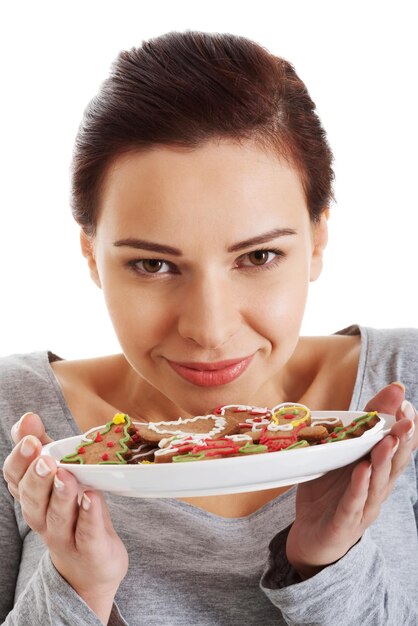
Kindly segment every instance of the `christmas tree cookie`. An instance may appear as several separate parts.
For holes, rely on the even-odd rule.
[[[132,449],[138,447],[139,439],[136,428],[132,425],[130,417],[126,414],[120,413],[116,413],[112,420],[104,426],[93,429],[84,434],[84,441],[77,447],[75,452],[66,456],[61,459],[61,463],[94,464],[124,464],[128,463],[133,454]]]

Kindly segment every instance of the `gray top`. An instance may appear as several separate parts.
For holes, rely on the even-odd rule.
[[[130,561],[129,572],[118,590],[109,625],[169,625],[230,626],[246,624],[273,625],[349,626],[418,625],[417,455],[398,480],[392,494],[382,507],[379,517],[358,542],[343,558],[306,581],[301,581],[285,558],[286,531],[294,518],[296,487],[276,498],[251,515],[239,518],[223,518],[174,499],[136,499],[106,494],[115,528],[127,547]],[[30,530],[22,518],[19,504],[14,501],[4,482],[0,480],[0,560],[0,621],[8,626],[100,626],[101,622],[56,571],[40,538]],[[55,439],[71,436],[79,433],[50,366],[51,353],[40,352],[0,359],[0,448],[1,464],[11,448],[10,427],[27,410],[39,413],[50,436]],[[362,410],[369,399],[386,384],[400,379],[406,386],[408,398],[418,407],[418,329],[379,330],[352,326],[339,334],[361,334],[362,350],[350,410]]]

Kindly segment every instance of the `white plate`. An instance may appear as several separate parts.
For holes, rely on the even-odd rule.
[[[214,495],[254,491],[299,483],[314,479],[329,471],[346,465],[366,455],[376,443],[382,439],[396,420],[393,416],[380,413],[381,422],[360,437],[306,448],[236,457],[186,463],[171,463],[136,465],[95,465],[61,464],[59,460],[64,456],[73,452],[81,442],[81,435],[53,442],[44,446],[41,454],[54,456],[60,466],[71,472],[85,486],[104,491],[108,491],[131,497],[178,497]],[[334,416],[340,418],[344,424],[348,424],[365,412],[329,411],[312,412],[313,418]]]

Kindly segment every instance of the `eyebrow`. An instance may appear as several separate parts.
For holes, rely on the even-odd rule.
[[[149,251],[181,257],[183,253],[179,249],[168,245],[156,243],[145,240],[134,238],[127,238],[113,242],[114,247],[129,247],[137,249],[141,249]],[[285,236],[293,235],[297,234],[296,230],[289,228],[277,228],[265,233],[255,236],[232,245],[227,250],[227,252],[235,252]]]
[[[178,249],[171,246],[156,243],[140,239],[132,238],[128,238],[114,242],[113,245],[117,247],[129,247],[137,249],[141,249],[176,256],[182,256],[182,252]]]
[[[236,244],[234,244],[228,248],[227,252],[235,252],[256,245],[268,242],[277,238],[296,234],[296,230],[288,228],[277,228],[267,232],[245,240]]]

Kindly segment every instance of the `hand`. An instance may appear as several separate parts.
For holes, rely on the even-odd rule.
[[[114,530],[104,498],[100,493],[90,490],[83,492],[74,475],[59,467],[51,456],[40,456],[42,445],[52,441],[46,434],[41,418],[33,413],[27,413],[12,429],[12,437],[16,445],[5,461],[3,471],[10,492],[21,504],[23,517],[29,526],[42,537],[48,548],[54,566],[104,623],[108,621],[115,594],[128,569],[128,555],[122,542]]]
[[[390,494],[397,478],[411,461],[411,452],[418,447],[418,425],[417,412],[411,404],[404,402],[404,388],[395,382],[384,388],[366,405],[365,410],[391,414],[396,416],[396,421],[391,430],[372,450],[369,458],[330,472],[315,480],[298,485],[296,501],[296,518],[289,533],[287,541],[287,558],[303,578],[308,578],[320,571],[324,567],[340,559],[361,537],[364,532],[378,517],[381,504]]]

